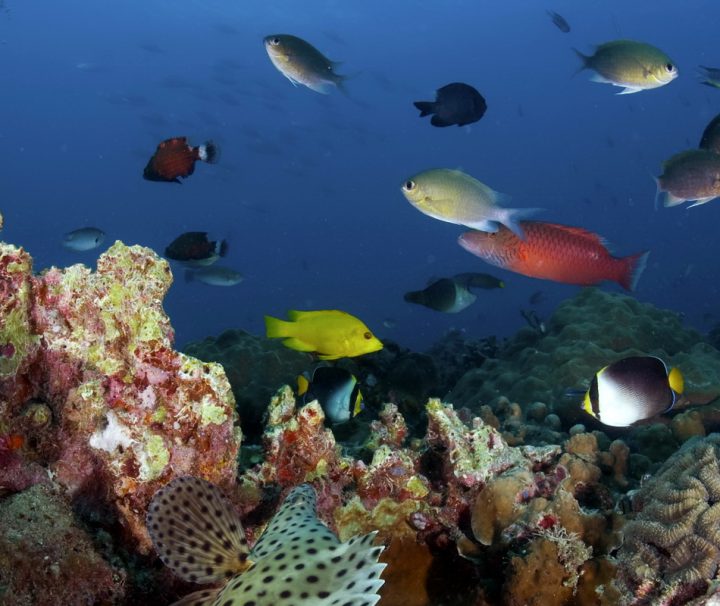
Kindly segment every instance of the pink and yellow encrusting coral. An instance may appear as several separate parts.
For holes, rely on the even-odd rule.
[[[156,490],[176,475],[195,474],[227,487],[234,483],[241,434],[235,423],[234,400],[222,367],[186,356],[173,349],[174,332],[161,304],[172,281],[169,265],[149,249],[117,242],[99,258],[96,272],[78,264],[63,270],[55,268],[34,276],[30,257],[24,250],[0,243],[0,421],[9,429],[21,425],[29,402],[37,398],[48,405],[53,419],[33,455],[48,468],[53,479],[71,495],[82,494],[113,505],[127,531],[143,551],[150,547],[143,519],[147,504]]]

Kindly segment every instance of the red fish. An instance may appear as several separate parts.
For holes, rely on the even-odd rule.
[[[526,276],[579,285],[594,285],[604,280],[615,281],[628,290],[633,291],[646,265],[649,250],[622,258],[612,256],[605,246],[603,238],[582,228],[535,221],[521,221],[520,225],[526,239],[521,239],[501,224],[497,233],[469,231],[462,234],[458,241],[462,247],[491,264]]]
[[[212,141],[208,141],[202,145],[193,147],[188,144],[186,137],[176,137],[164,141],[159,144],[154,155],[150,159],[144,170],[143,176],[146,180],[181,183],[179,177],[186,178],[194,172],[195,162],[199,160],[214,164],[218,158],[219,152],[218,148]]]

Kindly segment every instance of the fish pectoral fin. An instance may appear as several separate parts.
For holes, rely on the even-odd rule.
[[[463,225],[472,229],[489,233],[494,233],[498,232],[499,228],[498,222],[491,220],[484,219],[486,220],[475,221],[471,221],[463,222]]]
[[[316,350],[314,346],[303,341],[296,337],[291,337],[283,340],[283,345],[289,348],[297,351],[306,352],[312,352]]]
[[[317,354],[317,357],[321,360],[336,360],[346,356],[335,354]]]
[[[208,589],[194,592],[173,603],[173,606],[211,606],[215,601],[219,593],[217,589]]]
[[[644,89],[637,87],[625,86],[623,90],[615,94],[620,95],[632,94],[635,93],[640,92]]]

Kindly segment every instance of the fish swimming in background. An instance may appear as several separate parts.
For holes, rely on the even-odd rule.
[[[684,392],[684,377],[678,368],[669,369],[661,359],[653,356],[634,356],[622,359],[606,366],[596,373],[584,398],[583,409],[603,424],[615,427],[627,427],[639,421],[652,418],[672,409],[678,396]]]
[[[720,88],[720,68],[706,67],[707,66],[699,66],[700,70],[701,83],[714,88]]]
[[[92,250],[101,246],[105,238],[105,233],[100,229],[93,227],[86,227],[71,231],[65,234],[62,241],[62,246],[69,250],[80,252]]]
[[[568,33],[572,30],[566,19],[556,12],[551,10],[546,10],[547,13],[551,19],[552,23],[563,33]]]
[[[384,547],[373,545],[376,531],[342,542],[317,518],[315,490],[307,483],[291,490],[253,548],[249,549],[244,530],[232,505],[217,486],[199,478],[186,476],[174,479],[154,495],[147,512],[147,528],[156,551],[161,559],[177,576],[190,583],[213,584],[225,582],[224,586],[197,591],[181,599],[176,605],[267,606],[318,606],[326,604],[375,605],[381,597],[377,593],[384,581],[379,577],[386,565],[377,561]]]
[[[704,130],[699,144],[699,148],[715,153],[720,153],[720,114],[717,114],[708,124]]]
[[[207,232],[185,232],[173,240],[165,249],[164,255],[170,259],[181,262],[190,267],[201,267],[211,265],[217,261],[221,256],[226,256],[228,249],[228,245],[226,240],[210,241]]]
[[[678,153],[663,163],[663,174],[656,178],[657,188],[656,200],[662,200],[665,207],[669,207],[678,205],[688,201],[695,201],[688,208],[704,204],[720,196],[720,155],[705,149],[693,149]]]
[[[489,289],[504,288],[506,283],[496,277],[486,273],[474,272],[466,272],[454,275],[452,279],[468,288],[478,288]]]
[[[645,43],[629,40],[616,40],[597,46],[594,55],[588,56],[575,49],[582,62],[581,70],[590,69],[596,74],[590,79],[595,82],[611,84],[623,88],[617,95],[630,94],[667,85],[678,76],[678,69],[670,58],[660,49]]]
[[[495,234],[473,231],[463,233],[458,241],[461,247],[491,264],[526,276],[585,286],[594,285],[606,280],[615,281],[627,290],[634,290],[647,262],[649,250],[622,258],[613,257],[606,248],[603,238],[596,234],[582,228],[543,222],[525,221],[520,224],[526,237],[523,241],[505,227]]]
[[[356,377],[349,371],[343,368],[327,366],[317,366],[310,376],[309,372],[298,377],[298,396],[302,396],[304,404],[317,400],[325,413],[325,417],[333,424],[340,424],[348,421],[360,413],[364,407],[362,394]]]
[[[406,292],[404,296],[404,301],[412,303],[419,304],[434,310],[446,313],[458,313],[464,310],[476,301],[477,296],[469,291],[466,287],[451,278],[442,278],[433,282],[423,290]]]
[[[343,311],[335,310],[301,311],[292,310],[288,312],[289,322],[265,315],[266,334],[268,338],[283,338],[283,344],[290,349],[317,354],[320,359],[331,360],[347,357],[355,357],[380,350],[383,346],[382,342],[376,338],[364,323],[357,318]]]
[[[487,109],[486,101],[474,87],[463,83],[451,83],[441,88],[436,91],[436,98],[434,102],[418,101],[413,104],[421,112],[420,117],[434,114],[430,121],[432,125],[438,127],[445,127],[453,125],[461,126],[479,121],[483,116]]]
[[[243,281],[243,275],[240,273],[230,268],[219,266],[211,266],[207,267],[201,267],[194,269],[185,271],[185,281],[188,282],[198,281],[211,286],[220,286],[224,287],[237,285]]]
[[[334,72],[338,64],[330,60],[308,42],[296,36],[285,34],[274,34],[264,37],[265,49],[274,66],[294,85],[303,85],[318,93],[329,94],[333,87],[344,91],[343,81],[347,78]]]
[[[175,137],[161,142],[145,167],[143,174],[144,179],[152,181],[181,183],[179,177],[186,178],[193,174],[196,161],[200,160],[209,163],[216,163],[219,157],[219,148],[210,140],[199,146],[193,147],[187,143],[187,137]]]
[[[501,204],[509,202],[510,196],[495,191],[476,179],[458,170],[440,168],[427,170],[405,180],[402,185],[402,192],[407,200],[421,212],[438,220],[488,232],[496,232],[500,224],[505,226],[522,238],[522,232],[517,221],[522,217],[535,212],[540,209],[519,209],[503,208]]]

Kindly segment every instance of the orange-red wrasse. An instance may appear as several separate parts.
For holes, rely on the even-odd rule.
[[[146,180],[181,183],[179,177],[185,178],[193,174],[196,160],[212,163],[217,162],[218,148],[211,140],[202,145],[194,147],[188,145],[186,137],[176,137],[164,141],[159,144],[154,155],[150,159],[144,170],[143,176]]]
[[[634,290],[645,267],[649,250],[622,258],[611,256],[601,237],[582,228],[535,221],[521,221],[520,225],[526,239],[521,239],[503,225],[496,233],[469,231],[462,234],[458,241],[463,248],[491,264],[526,276],[579,285],[594,285],[605,280],[615,281],[628,290]]]

